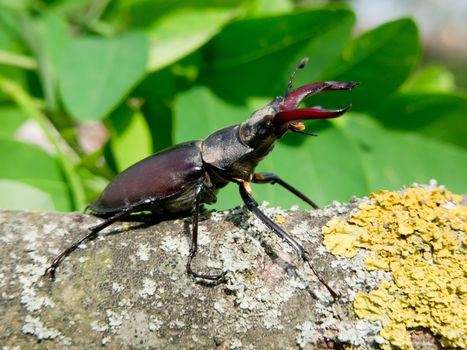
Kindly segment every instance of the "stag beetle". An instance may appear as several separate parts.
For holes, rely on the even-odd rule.
[[[292,237],[262,212],[252,195],[250,183],[269,184],[279,184],[316,209],[317,205],[309,198],[274,174],[268,173],[255,173],[255,168],[262,159],[271,152],[276,141],[288,131],[305,134],[314,135],[304,131],[305,127],[301,120],[335,118],[345,113],[352,105],[336,110],[328,110],[318,106],[298,109],[299,104],[309,96],[329,90],[349,90],[359,84],[354,82],[321,82],[303,86],[292,91],[292,81],[297,71],[305,66],[308,58],[304,58],[290,76],[285,97],[277,97],[267,105],[253,113],[245,122],[215,131],[202,141],[191,141],[174,146],[140,161],[119,174],[105,189],[95,202],[88,206],[92,214],[106,219],[102,223],[89,228],[90,232],[54,258],[46,272],[53,278],[57,268],[63,260],[83,242],[96,237],[98,232],[117,221],[127,219],[132,214],[147,211],[160,220],[181,217],[192,216],[192,240],[186,267],[187,273],[195,277],[215,281],[222,281],[226,273],[209,274],[192,271],[192,261],[197,251],[198,233],[198,217],[201,203],[215,204],[217,192],[231,181],[238,184],[241,197],[249,210],[278,235],[294,248],[300,258],[305,261],[334,297],[336,293],[317,275],[311,264],[308,252]]]

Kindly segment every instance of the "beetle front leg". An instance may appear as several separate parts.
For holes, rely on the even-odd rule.
[[[241,196],[248,209],[254,213],[261,221],[271,229],[280,237],[289,243],[296,251],[299,257],[306,262],[312,271],[318,279],[326,288],[335,300],[338,296],[338,295],[319,275],[314,269],[308,252],[303,248],[301,244],[292,237],[284,230],[259,209],[259,206],[255,199],[251,195],[252,192],[248,182],[241,181],[239,182],[240,192]]]
[[[186,267],[187,273],[197,278],[205,279],[217,282],[221,282],[225,278],[226,272],[222,272],[221,274],[207,274],[194,272],[192,269],[192,261],[195,256],[197,251],[198,241],[198,220],[200,205],[201,192],[203,188],[203,183],[198,183],[195,188],[195,195],[193,212],[192,219],[192,240],[188,258]]]
[[[297,196],[308,204],[315,209],[319,209],[316,203],[300,191],[283,180],[277,175],[272,173],[263,172],[261,173],[255,173],[252,180],[253,183],[264,184],[278,184]]]

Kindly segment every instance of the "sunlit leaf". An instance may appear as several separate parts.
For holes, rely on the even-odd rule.
[[[410,78],[401,88],[402,91],[408,93],[442,93],[453,92],[455,89],[455,79],[453,74],[444,66],[436,64],[430,64],[419,71]]]
[[[0,106],[0,126],[1,124],[0,133],[0,138],[12,138],[18,129],[27,119],[23,112],[18,108],[11,105],[6,105],[4,106]]]
[[[0,209],[7,210],[53,210],[54,208],[50,195],[34,187],[17,181],[5,179],[0,179],[0,193],[2,194],[0,197]]]
[[[440,183],[445,185],[450,189],[459,193],[466,193],[467,189],[466,179],[467,175],[467,152],[461,148],[408,132],[399,132],[385,130],[373,120],[363,115],[350,115],[344,121],[343,126],[347,133],[353,137],[360,145],[360,151],[364,159],[366,172],[371,190],[386,189],[396,190],[402,186],[410,185],[414,182],[427,184],[431,179],[435,179]]]
[[[328,127],[321,130],[318,137],[308,138],[298,147],[279,143],[270,155],[259,165],[258,170],[276,173],[283,179],[310,197],[321,206],[331,203],[333,200],[348,201],[353,195],[362,196],[368,192],[369,188],[367,176],[357,144],[349,135],[334,127]],[[291,205],[298,205],[303,208],[308,208],[308,205],[304,203],[298,198],[289,193],[285,194],[285,190],[276,185],[256,185],[254,190],[262,191],[262,198],[274,205],[280,205],[288,209]],[[304,138],[308,136],[291,134],[286,137],[295,138]],[[322,124],[327,122],[316,122]]]
[[[68,26],[64,19],[52,13],[45,13],[37,19],[35,25],[29,27],[29,39],[39,65],[39,72],[41,77],[41,81],[47,103],[50,110],[56,110],[58,107],[57,96],[58,98],[58,77],[59,63],[64,49],[71,39]]]
[[[62,175],[56,159],[55,159],[44,151],[36,146],[12,140],[0,139],[0,158],[2,161],[2,165],[0,168],[0,177],[13,179],[18,178],[29,178],[51,180],[62,180]]]
[[[72,41],[63,54],[61,62],[60,77],[60,89],[66,108],[75,119],[82,122],[101,119],[113,110],[143,76],[147,65],[148,47],[148,41],[144,34],[136,32],[129,32],[114,38],[92,37],[81,37]]]
[[[5,50],[13,50],[19,46],[18,40],[21,36],[21,28],[17,25],[18,21],[17,11],[13,7],[6,4],[0,3],[0,49]]]
[[[47,192],[54,204],[54,208],[58,210],[71,210],[69,187],[65,183],[59,166],[57,160],[36,146],[12,140],[4,139],[0,139],[0,158],[2,165],[0,168],[0,178],[5,179],[16,180],[32,186],[41,190]]]
[[[160,19],[167,16],[170,17],[170,13],[175,13],[180,10],[197,12],[204,11],[208,11],[212,9],[227,10],[237,9],[241,12],[243,7],[247,7],[252,0],[205,0],[201,1],[197,0],[172,1],[160,0],[119,0],[115,5],[109,8],[110,16],[114,22],[137,29],[145,29],[149,28]]]
[[[218,129],[231,125],[240,123],[250,115],[252,111],[244,106],[238,106],[229,104],[214,95],[208,88],[200,86],[179,95],[175,104],[174,123],[174,136],[176,143],[192,140],[203,139],[210,133]]]
[[[249,10],[249,14],[254,15],[259,15],[257,16],[268,14],[272,14],[283,13],[293,11],[294,5],[292,0],[255,0],[249,2],[250,7]]]
[[[110,118],[111,128],[112,135],[110,145],[115,163],[119,172],[140,160],[148,156],[152,153],[152,144],[151,135],[148,126],[144,117],[140,112],[133,112],[129,107],[124,106],[112,114]]]
[[[33,179],[24,178],[20,181],[25,184],[30,185],[48,194],[53,203],[54,210],[59,211],[69,211],[73,210],[73,204],[72,206],[71,196],[68,184],[64,181]]]
[[[208,41],[212,37],[238,12],[230,9],[204,8],[194,8],[190,9],[179,9],[169,13],[152,25],[149,31],[151,41],[151,45],[149,63],[149,69],[154,70],[159,69],[167,65],[192,52]]]

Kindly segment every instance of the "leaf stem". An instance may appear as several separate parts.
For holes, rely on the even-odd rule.
[[[0,64],[12,66],[30,70],[34,70],[38,67],[37,63],[35,59],[31,57],[10,52],[2,50],[0,50]]]

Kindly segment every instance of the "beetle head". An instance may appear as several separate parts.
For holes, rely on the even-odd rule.
[[[341,109],[333,110],[325,109],[319,106],[298,109],[299,105],[306,99],[311,96],[325,91],[338,90],[350,90],[359,84],[355,82],[337,82],[333,81],[321,82],[303,86],[291,91],[292,81],[297,71],[305,66],[307,59],[306,57],[292,74],[289,80],[287,92],[284,97],[277,97],[269,104],[253,113],[253,114],[248,120],[241,124],[240,133],[243,142],[254,149],[273,142],[282,137],[285,132],[289,131],[311,135],[313,134],[304,132],[305,126],[301,121],[315,119],[326,119],[338,117],[346,112],[352,106],[350,105]]]

